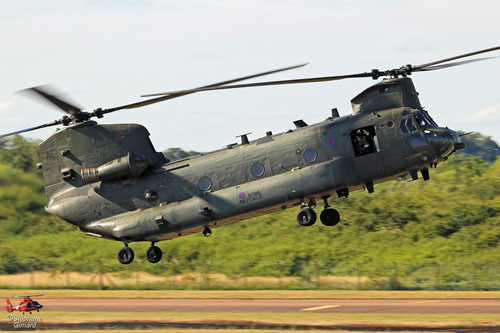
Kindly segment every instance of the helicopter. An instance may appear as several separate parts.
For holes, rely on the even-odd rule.
[[[22,312],[23,315],[27,312],[31,313],[36,310],[38,312],[44,307],[38,302],[32,299],[32,297],[36,297],[43,296],[43,293],[38,295],[15,296],[10,296],[6,297],[7,306],[6,307],[7,312],[11,313],[12,312],[16,310]],[[10,299],[11,298],[22,298],[22,301],[15,307],[11,304]]]
[[[419,72],[438,70],[488,59],[481,58],[453,61],[498,50],[498,46],[414,66],[409,65],[387,70],[377,70],[353,74],[240,84],[236,82],[301,67],[305,64],[288,67],[217,83],[193,89],[148,94],[140,97],[154,97],[139,102],[106,109],[100,108],[87,112],[65,100],[47,86],[34,87],[25,90],[67,113],[63,117],[52,122],[2,135],[3,137],[51,126],[65,125],[39,145],[47,202],[46,211],[76,226],[87,235],[118,241],[124,244],[117,256],[120,263],[131,264],[135,255],[129,244],[140,241],[151,242],[145,257],[152,264],[162,259],[162,250],[154,243],[200,232],[209,237],[215,228],[284,209],[298,208],[296,219],[301,226],[312,226],[317,220],[315,209],[321,201],[323,207],[318,219],[326,226],[336,226],[340,220],[340,213],[329,205],[334,198],[347,198],[350,192],[361,190],[373,193],[375,184],[406,176],[426,181],[430,179],[429,169],[448,159],[454,152],[465,147],[459,134],[447,127],[439,126],[422,106],[410,75]],[[342,80],[352,78],[384,78],[360,93],[351,100],[353,113],[341,117],[335,108],[324,122],[309,125],[303,120],[294,120],[295,129],[275,134],[271,131],[253,141],[248,138],[249,133],[240,135],[241,142],[229,144],[223,148],[201,155],[171,162],[153,148],[146,128],[138,124],[99,124],[91,118],[102,118],[106,113],[141,107],[198,92],[252,87]]]

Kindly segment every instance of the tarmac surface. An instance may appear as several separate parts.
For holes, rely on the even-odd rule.
[[[500,300],[355,300],[331,300],[325,299],[319,300],[247,299],[42,299],[43,311],[81,311],[114,312],[220,312],[253,313],[265,312],[280,313],[302,312],[319,313],[361,313],[384,314],[432,314],[445,313],[449,314],[466,313],[496,313],[500,314]]]

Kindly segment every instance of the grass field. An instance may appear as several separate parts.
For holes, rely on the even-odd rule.
[[[35,316],[43,316],[43,321],[40,325],[46,332],[55,327],[65,328],[61,325],[76,325],[73,330],[54,330],[58,332],[75,332],[83,329],[87,332],[93,332],[93,324],[105,324],[109,323],[109,327],[102,328],[117,331],[132,329],[137,332],[205,332],[209,331],[224,332],[287,332],[291,330],[295,332],[311,332],[301,330],[301,326],[315,325],[329,327],[335,326],[340,328],[337,332],[341,332],[344,326],[348,332],[356,332],[346,327],[389,327],[392,332],[405,332],[396,330],[400,327],[427,328],[432,327],[446,330],[450,327],[483,327],[492,328],[500,326],[500,316],[496,314],[477,314],[473,313],[459,314],[409,314],[323,313],[300,312],[286,313],[234,313],[210,312],[196,313],[140,312],[87,312],[68,309],[68,311],[42,311]],[[160,298],[187,299],[191,298],[214,299],[230,298],[239,299],[443,299],[500,299],[500,292],[440,291],[292,291],[288,290],[228,291],[163,290],[158,291],[118,290],[37,290],[24,290],[0,289],[0,296],[19,295],[34,293],[45,295],[38,299],[43,303],[43,298],[58,298],[87,299],[100,298],[104,299],[123,298],[137,299],[142,298]],[[213,325],[207,328],[197,328],[184,329],[175,327],[192,324],[194,326],[204,324]],[[240,325],[253,329],[239,329]],[[313,330],[321,332],[321,327]],[[174,328],[167,326],[174,324]],[[130,325],[124,329],[123,325]],[[10,329],[4,325],[3,329]]]
[[[71,298],[94,299],[131,298],[138,299],[142,298],[171,299],[184,299],[188,298],[213,299],[223,299],[227,298],[244,299],[500,299],[500,291],[364,291],[355,290],[351,291],[339,290],[224,290],[106,290],[71,290],[67,289],[53,290],[7,289],[0,289],[0,297],[15,295],[40,294],[44,294],[44,298]]]
[[[437,326],[452,325],[485,325],[500,324],[500,316],[496,314],[378,314],[312,313],[308,312],[280,313],[238,313],[212,312],[194,313],[122,312],[43,312],[44,323],[72,323],[76,322],[91,323],[114,322],[118,321],[160,323],[164,322],[219,323],[245,322],[299,325],[362,325],[374,324],[395,325],[411,325],[418,326],[433,325]]]
[[[294,276],[278,277],[256,276],[230,276],[219,273],[205,273],[193,272],[168,276],[157,275],[142,271],[130,272],[126,274],[108,272],[101,276],[95,273],[47,271],[34,271],[22,273],[0,275],[0,286],[8,286],[12,288],[25,288],[34,287],[41,288],[96,289],[101,287],[101,283],[104,288],[114,288],[127,289],[131,288],[144,289],[162,289],[223,289],[288,289],[280,287],[301,286],[305,283],[300,277]],[[307,283],[312,287],[319,286],[354,286],[376,281],[385,281],[389,278],[371,278],[363,276],[321,276],[317,281],[313,280]]]

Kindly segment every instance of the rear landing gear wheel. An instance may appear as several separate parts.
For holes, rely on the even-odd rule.
[[[125,264],[131,264],[134,259],[134,253],[132,249],[127,246],[129,245],[125,244],[125,247],[121,248],[118,252],[118,259],[120,263]]]
[[[147,249],[146,254],[146,259],[151,263],[158,263],[162,258],[162,252],[160,248],[156,246],[154,246],[154,243]]]
[[[328,207],[327,207],[321,212],[320,217],[320,219],[322,223],[326,226],[334,226],[338,224],[340,220],[340,216],[339,212],[335,209]]]
[[[302,226],[312,226],[315,222],[317,218],[317,216],[313,209],[309,208],[302,208],[298,213],[296,219],[297,217],[297,222]]]

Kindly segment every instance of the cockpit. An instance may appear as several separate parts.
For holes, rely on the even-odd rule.
[[[401,115],[402,117],[400,124],[400,128],[404,134],[411,133],[419,131],[418,127],[424,130],[431,128],[435,128],[439,126],[436,123],[430,116],[427,111],[423,110],[404,110]]]
[[[426,110],[416,110],[412,113],[420,127],[425,130],[425,129],[429,128],[438,127],[437,123],[435,122]]]

